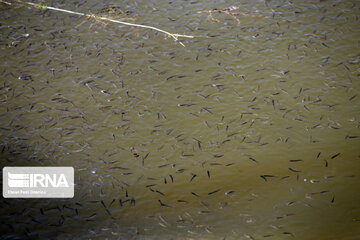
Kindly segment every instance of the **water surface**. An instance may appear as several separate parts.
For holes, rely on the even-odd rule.
[[[170,32],[197,36],[193,39],[182,39],[185,48],[162,34],[148,29],[128,27],[50,10],[41,10],[19,4],[1,4],[0,25],[1,36],[0,45],[1,107],[0,124],[2,166],[73,166],[75,170],[75,197],[71,199],[1,199],[1,239],[21,239],[25,237],[37,239],[287,239],[358,239],[360,235],[359,176],[360,172],[359,19],[359,1],[173,1],[47,1],[46,5],[85,13],[100,14],[130,22],[155,26]],[[241,24],[225,13],[198,13],[216,8],[224,9],[232,6],[240,8],[234,11]],[[110,7],[119,7],[118,15],[103,13]]]

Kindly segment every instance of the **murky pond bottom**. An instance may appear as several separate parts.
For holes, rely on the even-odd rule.
[[[194,39],[183,39],[184,47],[159,33],[146,29],[126,27],[48,10],[35,9],[19,4],[1,4],[0,78],[1,84],[0,143],[2,166],[73,166],[75,170],[75,197],[71,199],[1,199],[1,239],[262,239],[360,239],[360,127],[358,2],[319,1],[296,3],[285,1],[227,1],[174,1],[124,1],[120,3],[107,1],[54,2],[46,5],[87,13],[98,13],[110,7],[119,7],[121,11],[115,18],[154,26],[176,33],[194,35]],[[221,12],[205,13],[215,8],[223,10],[232,6],[239,7],[230,11],[236,15]]]

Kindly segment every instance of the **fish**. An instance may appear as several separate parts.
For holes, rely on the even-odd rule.
[[[185,171],[187,169],[178,169],[174,172],[179,173],[181,173]]]
[[[268,174],[264,175],[259,176],[264,179],[266,182],[267,180],[267,178],[272,178],[277,176],[271,175],[266,175]]]
[[[208,195],[211,195],[220,191],[222,189],[217,189],[213,191],[208,193]]]
[[[283,232],[283,234],[293,236],[291,237],[295,237],[292,233],[288,232]]]
[[[145,186],[146,188],[156,186],[158,184],[150,184]]]
[[[347,135],[345,138],[345,139],[349,138],[350,139],[360,138],[360,136],[351,135]]]
[[[171,206],[163,203],[161,200],[158,200],[158,201],[162,207],[169,207],[170,209]]]
[[[190,157],[195,155],[193,154],[186,154],[182,153],[181,156],[184,157]]]
[[[205,99],[212,95],[213,94],[204,95],[199,93],[198,96],[205,98]]]
[[[130,207],[131,205],[135,206],[136,203],[135,198],[132,197],[130,203]]]
[[[147,153],[142,159],[142,166],[144,166],[145,162],[145,160],[149,155],[151,153]]]
[[[305,105],[302,106],[306,109],[304,110],[308,110],[306,111],[311,112],[309,108]]]
[[[183,107],[189,107],[195,105],[197,104],[190,104],[182,103],[184,104],[179,104],[176,106]]]
[[[192,177],[191,176],[190,182],[192,182],[192,180],[198,175],[196,174],[191,173]]]
[[[323,42],[321,44],[326,47],[329,48],[330,48],[328,45]]]
[[[201,210],[197,213],[202,214],[207,214],[211,212],[212,211],[206,210]]]
[[[255,159],[251,157],[248,157],[249,159],[257,163],[259,162]]]
[[[195,194],[197,193],[191,192],[191,194],[197,197],[199,197],[199,195]]]
[[[124,170],[128,170],[130,169],[126,168],[119,166],[114,167],[108,168],[112,170],[113,169],[119,169]]]
[[[349,101],[351,101],[358,95],[357,94],[353,95],[353,96],[349,98]]]
[[[158,190],[154,191],[156,192],[164,196],[165,196],[165,194]]]
[[[301,172],[301,171],[293,169],[294,168],[288,168],[290,171],[295,172]]]
[[[167,164],[159,165],[158,168],[162,168],[170,165],[170,163]]]

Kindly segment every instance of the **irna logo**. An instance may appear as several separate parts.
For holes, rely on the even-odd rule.
[[[6,198],[72,198],[74,195],[74,167],[3,167],[3,196]]]
[[[64,174],[15,174],[8,172],[8,186],[11,187],[50,187],[48,186],[55,187],[69,187],[69,185]]]

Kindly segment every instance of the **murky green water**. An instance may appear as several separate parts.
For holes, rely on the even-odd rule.
[[[45,2],[50,6],[88,13],[97,13],[105,7],[118,6],[124,13],[116,17],[129,21],[155,26],[171,32],[192,35],[197,38],[183,40],[186,48],[157,32],[111,24],[53,11],[44,11],[18,4],[1,4],[0,25],[1,38],[0,45],[1,107],[0,124],[2,166],[73,166],[75,170],[75,197],[71,199],[1,199],[1,239],[293,239],[360,239],[360,158],[359,5],[359,1],[271,1],[266,5],[264,1],[91,1],[77,1]],[[233,13],[248,13],[238,15],[239,22],[224,13],[212,13],[213,19],[201,11],[227,8],[231,6],[240,7]]]

